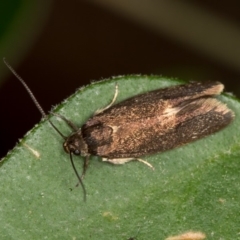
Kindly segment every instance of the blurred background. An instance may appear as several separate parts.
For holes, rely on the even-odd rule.
[[[45,111],[49,111],[51,107],[66,98],[78,88],[91,82],[91,81],[118,75],[133,74],[155,74],[187,80],[216,80],[224,83],[228,92],[232,92],[240,98],[240,22],[239,5],[238,1],[196,0],[157,0],[67,0],[2,0],[0,4],[0,58],[6,57],[8,61],[27,83],[34,93]],[[28,130],[41,119],[41,115],[33,104],[25,90],[0,59],[0,158],[4,156]]]

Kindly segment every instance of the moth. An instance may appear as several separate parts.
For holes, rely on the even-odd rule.
[[[218,131],[229,125],[234,118],[234,113],[223,103],[215,98],[223,91],[224,85],[219,82],[194,82],[152,91],[135,96],[116,104],[114,104],[118,94],[118,87],[116,84],[115,94],[111,103],[106,107],[98,111],[90,118],[80,128],[64,116],[54,113],[51,114],[58,116],[66,122],[73,131],[67,138],[59,131],[45,113],[26,84],[9,65],[5,60],[4,60],[9,69],[14,73],[24,86],[44,118],[46,118],[57,132],[64,138],[63,148],[70,156],[71,163],[86,196],[86,191],[82,182],[82,178],[86,171],[89,161],[91,155],[99,156],[105,161],[115,164],[123,164],[132,160],[137,160],[146,164],[151,167],[149,163],[141,159],[140,157],[172,149],[194,141],[209,135]],[[85,157],[82,177],[80,177],[74,165],[72,157],[73,154]]]

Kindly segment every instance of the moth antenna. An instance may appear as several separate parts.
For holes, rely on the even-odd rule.
[[[32,92],[28,86],[25,82],[16,72],[12,67],[7,61],[4,57],[3,60],[5,64],[9,69],[16,77],[22,84],[28,93],[35,105],[40,112],[43,118],[44,118],[49,121],[49,122],[52,126],[58,133],[62,138],[66,139],[66,138],[57,128],[48,117],[37,100]]]
[[[72,152],[70,152],[70,160],[75,173],[78,179],[80,184],[81,184],[83,190],[84,196],[84,201],[86,201],[86,190],[81,178],[79,175],[74,163],[72,157]]]
[[[46,114],[39,103],[30,89],[23,79],[21,78],[7,61],[4,57],[3,60],[5,64],[9,69],[16,77],[22,84],[26,90],[37,108],[40,112],[43,118],[45,118],[51,125],[59,134],[62,138],[66,140],[67,139],[57,128],[52,122]],[[71,164],[78,179],[82,187],[84,194],[84,201],[86,201],[86,190],[81,178],[78,173],[74,164],[72,157],[72,153],[70,151],[70,158]],[[54,114],[58,116],[60,115]],[[64,118],[63,116],[62,118]]]

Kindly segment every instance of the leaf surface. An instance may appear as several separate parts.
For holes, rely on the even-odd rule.
[[[69,161],[69,157],[62,148],[63,139],[53,130],[48,122],[44,120],[35,126],[5,158],[1,164],[0,171],[1,192],[0,199],[0,225],[1,239],[128,239],[132,237],[139,239],[162,239],[189,231],[199,231],[205,233],[208,239],[239,239],[240,165],[240,138],[239,134],[240,118],[239,119],[240,107],[239,101],[230,96],[222,95],[218,97],[230,107],[235,113],[236,117],[232,124],[223,130],[205,138],[176,149],[142,158],[153,165],[156,170],[153,171],[145,165],[135,161],[122,165],[117,166],[102,162],[100,158],[92,156],[84,181],[87,192],[87,201],[83,202],[83,193],[81,187],[75,187],[77,180]],[[105,107],[111,100],[114,94],[116,81],[120,87],[117,102],[140,93],[181,83],[179,81],[153,76],[125,76],[94,83],[84,88],[80,89],[57,107],[56,111],[68,118],[80,127],[97,109]],[[62,120],[53,115],[52,120],[64,135],[69,135],[71,131]],[[83,161],[82,157],[73,156],[77,167],[81,173]],[[39,158],[28,149],[29,146],[40,154]]]

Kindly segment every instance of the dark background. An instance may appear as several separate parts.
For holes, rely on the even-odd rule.
[[[171,38],[163,32],[157,32],[147,26],[120,15],[100,5],[85,1],[76,1],[72,0],[64,1],[54,1],[44,26],[36,38],[34,43],[22,59],[19,64],[13,67],[29,85],[45,111],[49,111],[51,107],[66,98],[78,88],[89,83],[93,80],[98,80],[116,75],[135,74],[156,74],[188,80],[218,80],[225,84],[226,90],[240,96],[239,84],[240,70],[223,63],[216,58],[211,58],[204,53],[175,38]],[[28,130],[41,119],[41,115],[31,101],[27,93],[12,74],[8,74],[0,88],[0,109],[1,113],[0,124],[0,158],[4,156]],[[197,7],[208,10],[214,14],[239,26],[240,20],[239,7],[230,1],[224,2],[208,0],[209,1],[193,1]],[[13,45],[11,51],[17,51]],[[187,3],[192,1],[184,1]]]

